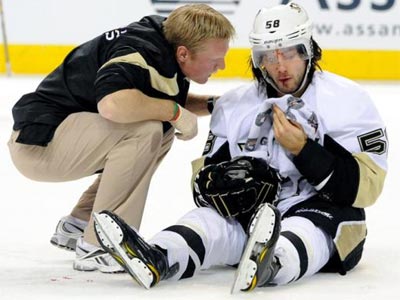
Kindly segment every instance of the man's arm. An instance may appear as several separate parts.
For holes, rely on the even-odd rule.
[[[316,189],[325,200],[360,208],[364,208],[374,204],[382,191],[386,174],[386,170],[382,169],[366,152],[355,153],[351,153],[326,134],[323,146],[314,141],[308,140],[305,146],[299,154],[293,161],[300,172]]]
[[[194,113],[199,116],[203,116],[210,115],[213,109],[215,102],[218,97],[217,96],[213,96],[197,95],[189,93],[187,99],[185,107],[186,108],[193,113]]]
[[[174,101],[149,97],[137,89],[123,89],[105,96],[98,103],[98,111],[101,116],[111,121],[119,123],[127,123],[144,121],[148,120],[169,121],[177,130],[176,135],[178,139],[185,140],[189,140],[197,135],[197,116],[179,105]]]
[[[121,123],[128,123],[149,120],[169,121],[173,119],[175,114],[175,101],[153,98],[146,95],[139,90],[135,89],[123,89],[125,90],[120,90],[105,96],[98,103],[98,110],[101,116],[114,122]]]
[[[291,121],[287,120],[283,112],[276,106],[274,109],[274,129],[275,137],[281,145],[294,155],[293,161],[296,167],[309,183],[313,185],[321,197],[329,201],[335,202],[344,205],[363,208],[370,206],[375,203],[382,190],[386,174],[386,170],[382,169],[366,152],[355,153],[351,153],[329,136],[325,136],[323,146],[307,137],[299,124],[295,124]],[[383,147],[382,153],[387,150]]]

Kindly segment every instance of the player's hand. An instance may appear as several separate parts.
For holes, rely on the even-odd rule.
[[[193,190],[194,200],[197,206],[202,207],[212,207],[216,209],[219,214],[225,217],[236,217],[254,210],[262,203],[272,203],[276,200],[278,191],[280,190],[280,178],[277,172],[267,164],[265,160],[258,158],[246,156],[238,156],[229,161],[225,161],[218,164],[211,164],[204,167],[199,171],[194,180],[193,185]]]
[[[280,145],[286,149],[291,153],[295,155],[298,155],[305,145],[307,140],[307,136],[303,128],[299,123],[292,120],[287,119],[284,113],[278,106],[274,104],[273,107],[273,128],[276,140],[280,143]]]
[[[178,106],[178,113],[177,111],[178,117],[174,120],[169,122],[173,125],[172,126],[176,128],[177,132],[175,134],[178,139],[185,140],[189,140],[196,136],[198,132],[197,117],[194,113],[191,112],[179,105]]]

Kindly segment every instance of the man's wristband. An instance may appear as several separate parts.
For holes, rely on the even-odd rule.
[[[170,121],[176,121],[179,117],[180,113],[180,109],[178,103],[176,102],[174,102],[174,106],[173,117]]]

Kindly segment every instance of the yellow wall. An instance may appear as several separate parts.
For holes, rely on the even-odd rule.
[[[400,51],[394,51],[378,50],[374,51],[366,50],[323,50],[323,59],[320,64],[322,68],[342,75],[352,79],[361,80],[400,80]],[[11,69],[13,74],[46,74],[52,71],[62,60],[74,46],[70,45],[59,46],[55,45],[9,45],[9,52],[11,63]],[[248,62],[251,50],[243,48],[233,48],[228,53],[226,61],[226,69],[215,75],[216,78],[251,78]],[[0,44],[0,73],[4,74],[6,70],[4,58],[4,48]]]
[[[323,70],[328,70],[352,79],[361,80],[400,80],[400,51],[375,51],[353,50],[323,50],[322,59],[319,64]],[[216,77],[250,77],[250,71],[247,63],[250,56],[250,49],[232,49],[228,52],[226,63],[227,65],[225,70],[218,73]]]

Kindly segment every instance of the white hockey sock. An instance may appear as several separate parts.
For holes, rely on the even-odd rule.
[[[216,265],[233,265],[239,263],[240,258],[247,239],[246,233],[238,222],[232,222],[221,216],[214,210],[209,208],[196,208],[188,213],[179,220],[176,225],[167,228],[163,231],[155,235],[149,242],[158,246],[168,251],[168,259],[170,266],[177,262],[180,264],[179,271],[172,279],[178,279],[190,277],[195,273],[201,269],[206,269]]]
[[[179,271],[173,276],[168,280],[179,280],[185,271],[186,270],[189,258],[189,248],[184,238],[180,235],[174,232],[168,231],[161,231],[154,236],[148,243],[156,245],[164,249],[166,249],[168,254],[168,259],[169,267],[179,262]]]
[[[277,243],[275,254],[279,259],[282,267],[273,281],[275,283],[279,285],[286,284],[294,280],[313,275],[321,269],[328,261],[332,252],[332,241],[321,229],[315,226],[312,222],[305,218],[299,217],[290,217],[282,221],[282,226],[281,235]]]

